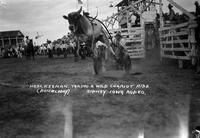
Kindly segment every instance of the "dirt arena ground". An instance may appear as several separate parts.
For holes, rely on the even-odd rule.
[[[146,138],[186,138],[187,131],[189,116],[191,94],[197,92],[200,87],[199,76],[194,75],[193,71],[189,69],[178,69],[176,65],[171,65],[167,64],[163,65],[156,61],[145,60],[139,61],[133,61],[132,71],[130,75],[125,75],[121,70],[109,70],[104,74],[99,76],[93,75],[92,64],[92,59],[81,60],[75,63],[72,57],[66,58],[59,58],[49,59],[44,56],[39,56],[35,61],[31,61],[24,59],[0,59],[0,138],[64,138],[66,123],[65,106],[68,104],[72,105],[73,123],[73,138],[143,138],[142,134]],[[145,94],[112,94],[108,93],[104,95],[98,93],[94,94],[88,94],[85,89],[70,89],[70,94],[65,96],[63,94],[49,93],[39,93],[34,89],[29,87],[36,84],[66,85],[79,84],[94,85],[98,84],[107,85],[117,84],[130,85],[144,84],[150,87],[144,90]]]

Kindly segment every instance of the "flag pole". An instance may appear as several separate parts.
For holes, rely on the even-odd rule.
[[[79,5],[83,5],[83,4],[82,0],[77,0],[77,8]]]

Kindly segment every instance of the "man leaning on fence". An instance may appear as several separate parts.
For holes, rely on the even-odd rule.
[[[168,6],[169,12],[169,21],[171,21],[171,23],[175,22],[176,21],[175,14],[174,9],[173,11],[173,7],[170,3]]]

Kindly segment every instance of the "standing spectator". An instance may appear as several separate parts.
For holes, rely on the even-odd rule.
[[[25,55],[27,58],[27,60],[30,56],[30,50],[29,45],[30,41],[29,36],[26,36],[25,45]]]
[[[29,43],[30,56],[34,57],[33,58],[34,61],[35,58],[35,52],[33,42],[32,38]]]
[[[22,51],[23,53],[22,47],[23,46],[19,45],[18,50],[18,58],[22,58]]]
[[[53,50],[52,52],[53,48],[51,41],[47,40],[47,42],[48,46],[47,44],[48,56],[49,58],[53,58]]]
[[[120,32],[118,32],[115,36],[115,38],[113,42],[114,42],[115,46],[114,50],[115,48],[115,56],[119,64],[119,68],[122,68],[122,58],[125,52],[126,53],[127,53],[126,44],[125,38],[124,40]]]
[[[7,55],[8,57],[12,57],[12,49],[13,48],[9,47],[7,53],[8,51]]]
[[[113,42],[114,42],[116,46],[121,47],[125,50],[126,50],[126,43],[125,38],[124,40],[120,32],[116,32],[118,33],[116,34],[114,39]]]
[[[3,48],[1,48],[1,56],[4,57],[5,57],[5,49]]]

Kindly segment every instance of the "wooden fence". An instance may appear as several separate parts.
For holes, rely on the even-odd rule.
[[[193,61],[193,60],[196,55],[196,48],[195,33],[194,28],[196,27],[196,23],[195,22],[191,23],[188,22],[176,25],[175,25],[168,27],[163,27],[159,29],[160,38],[161,52],[161,62],[163,58],[177,59],[179,62],[179,67],[182,68],[183,64],[183,60],[191,60],[192,63]]]
[[[112,37],[116,35],[115,34],[118,32],[121,32],[121,34],[126,41],[126,46],[129,54],[131,58],[145,58],[145,54],[144,37],[144,29],[140,27],[136,27],[132,28],[128,28],[118,29],[109,30],[111,34]]]

